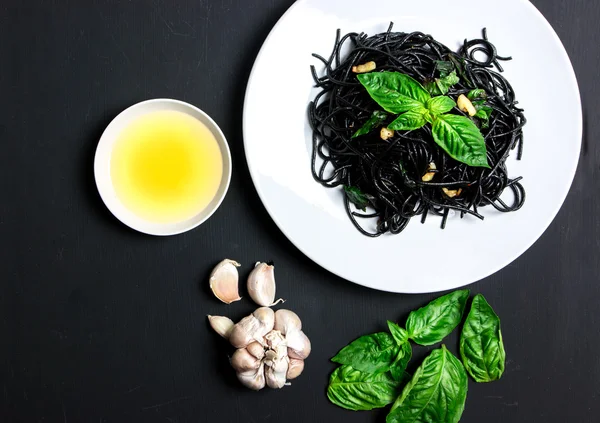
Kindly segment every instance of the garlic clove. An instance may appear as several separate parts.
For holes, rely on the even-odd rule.
[[[261,364],[261,359],[259,359],[250,354],[246,348],[236,350],[231,359],[231,364],[234,369],[238,372],[245,372],[258,369]]]
[[[370,61],[356,66],[352,66],[352,72],[357,73],[364,73],[369,72],[376,69],[376,62],[372,61]]]
[[[256,358],[260,360],[262,360],[265,356],[265,348],[260,343],[255,341],[255,342],[250,343],[246,348],[249,353]]]
[[[226,317],[222,316],[214,316],[208,315],[209,322],[212,328],[220,335],[224,338],[228,339],[234,326],[234,322],[230,319]]]
[[[273,361],[269,361],[265,360],[265,377],[267,386],[274,389],[279,389],[285,386],[287,373],[289,365],[289,360],[287,356],[285,356],[278,360]]]
[[[243,318],[241,321],[234,325],[229,338],[230,343],[237,348],[244,348],[249,344],[256,341],[262,344],[264,342],[263,337],[274,328],[274,314],[273,310],[267,307],[260,307],[253,314]]]
[[[284,335],[286,335],[288,331],[297,330],[302,330],[302,325],[301,320],[297,314],[289,310],[285,309],[280,309],[275,312],[275,322],[274,329],[280,331]]]
[[[426,182],[430,182],[435,176],[436,173],[434,171],[438,170],[434,162],[430,162],[430,164],[428,166],[428,172],[426,173],[422,176],[422,181]]]
[[[380,138],[385,141],[394,136],[394,130],[392,130],[386,127],[382,127],[380,131]]]
[[[275,313],[271,308],[267,307],[260,307],[253,312],[253,316],[259,321],[264,331],[261,335],[262,337],[272,330],[273,330],[274,326],[275,318]]]
[[[255,341],[252,335],[252,333],[256,331],[259,326],[258,320],[252,315],[245,317],[233,327],[230,335],[229,340],[232,345],[237,348],[245,348],[249,344]]]
[[[227,304],[241,300],[239,295],[238,282],[239,277],[237,269],[240,265],[240,264],[233,260],[225,259],[218,264],[212,271],[209,279],[210,283],[210,287],[213,293],[218,299]]]
[[[477,112],[476,108],[474,106],[470,100],[463,94],[461,94],[457,99],[457,107],[464,112],[468,113],[470,117],[471,116],[475,116]]]
[[[302,359],[302,360],[306,359],[309,355],[311,351],[311,345],[310,341],[306,335],[301,331],[291,331],[286,334],[286,338],[288,349],[288,354],[290,358]]]
[[[290,380],[297,378],[301,374],[304,369],[304,360],[292,358],[290,358],[287,372],[286,377],[289,381]]]
[[[251,272],[248,278],[247,285],[248,292],[253,301],[259,305],[266,307],[271,306],[283,301],[285,300],[280,299],[275,302],[276,285],[274,275],[274,266],[266,263],[257,262],[254,269]]]
[[[250,370],[241,372],[237,372],[237,376],[239,381],[246,387],[256,391],[260,390],[264,388],[266,384],[264,367],[264,363],[261,362],[257,370]]]

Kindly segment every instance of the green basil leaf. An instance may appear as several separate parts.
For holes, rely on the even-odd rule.
[[[477,112],[474,116],[480,119],[480,124],[482,128],[487,128],[489,125],[489,119],[493,110],[494,109],[488,106],[476,106]]]
[[[386,423],[457,423],[460,419],[464,410],[468,386],[467,375],[460,361],[443,346],[441,348],[433,351],[422,363],[393,405],[391,410],[386,419]]]
[[[408,335],[407,331],[395,323],[390,321],[387,321],[388,327],[393,338],[399,345],[405,343],[408,339]]]
[[[345,347],[335,356],[331,360],[336,363],[349,365],[358,370],[369,373],[375,373],[384,372],[388,370],[394,361],[400,348],[392,336],[384,332],[372,334],[360,337]]]
[[[460,78],[470,86],[474,87],[474,85],[470,79],[465,71],[465,60],[462,58],[453,54],[449,54],[448,57],[449,59],[454,65]]]
[[[441,114],[446,113],[456,106],[456,102],[452,98],[445,96],[439,96],[430,99],[427,103],[426,106],[432,114]]]
[[[488,120],[490,116],[493,111],[493,108],[489,106],[478,106],[477,108],[476,106],[477,112],[475,116]]]
[[[467,98],[470,100],[474,100],[479,98],[483,98],[483,99],[487,98],[487,94],[485,90],[483,89],[473,89],[475,90],[471,90],[467,95]]]
[[[375,408],[381,408],[393,402],[396,398],[398,394],[399,382],[393,379],[389,373],[372,374],[359,371],[349,366],[345,365],[338,368],[332,373],[327,391],[327,396],[332,403],[346,409],[353,410],[371,410]]]
[[[437,96],[442,95],[442,94],[438,87],[435,79],[431,81],[426,81],[424,84],[424,88],[433,96]]]
[[[441,94],[445,95],[449,90],[449,88],[459,82],[459,78],[454,70],[450,74],[445,77],[437,79],[436,80],[436,84]]]
[[[371,196],[362,192],[359,188],[352,186],[344,186],[344,191],[350,202],[351,202],[359,209],[365,211],[371,197]]]
[[[426,109],[418,109],[416,110],[409,111],[402,114],[392,122],[388,126],[389,129],[396,130],[414,130],[418,129],[422,127],[426,124],[425,115]]]
[[[485,141],[481,133],[475,124],[469,119],[463,116],[447,114],[436,117],[432,126],[432,134],[436,143],[457,161],[464,163],[470,166],[483,167],[489,168],[487,157]]]
[[[447,76],[453,71],[454,71],[454,65],[452,62],[448,61],[435,61],[435,68],[439,73],[440,78],[443,78]]]
[[[434,96],[445,95],[449,91],[450,87],[454,85],[459,82],[459,78],[454,70],[447,75],[441,78],[436,78],[432,81],[425,82],[425,88],[430,94]]]
[[[428,111],[424,113],[423,116],[427,123],[433,124],[434,119],[435,121],[436,116],[435,116],[429,111]]]
[[[473,300],[470,311],[467,317],[461,334],[460,345],[460,355],[467,371],[476,382],[488,382],[500,379],[505,369],[505,352],[500,327],[500,320],[482,294],[477,294]]]
[[[386,112],[378,111],[374,111],[369,119],[364,123],[362,127],[355,132],[352,136],[353,138],[369,133],[373,129],[380,125],[386,120],[387,116]]]
[[[409,314],[406,325],[409,337],[415,342],[420,345],[428,346],[439,342],[454,330],[460,322],[462,317],[469,294],[469,290],[458,290],[433,300],[427,305]]]
[[[429,93],[425,89],[419,82],[407,75],[396,72],[371,72],[357,75],[357,78],[366,89],[373,100],[377,102],[386,112],[397,114],[424,107],[424,105],[430,97]]]
[[[399,382],[403,382],[409,376],[406,371],[408,364],[412,357],[412,348],[410,342],[406,341],[406,342],[402,344],[397,356],[394,362],[390,368],[390,372],[393,378]]]

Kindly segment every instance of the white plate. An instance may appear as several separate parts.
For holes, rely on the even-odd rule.
[[[395,0],[300,0],[291,7],[273,29],[257,57],[248,85],[244,109],[244,138],[246,155],[253,181],[266,208],[283,233],[305,254],[326,269],[350,281],[373,288],[392,292],[421,293],[452,289],[484,278],[512,262],[537,240],[555,217],[568,192],[576,169],[581,145],[582,123],[579,91],[571,63],[558,37],[538,10],[526,0],[468,0],[460,5],[444,0],[401,1]],[[385,31],[392,20],[396,31],[421,31],[432,35],[455,51],[464,39],[481,38],[481,28],[487,27],[489,36],[501,55],[511,55],[514,61],[504,63],[505,75],[512,84],[528,120],[524,133],[524,156],[520,162],[511,156],[508,163],[510,176],[522,176],[528,199],[519,212],[502,214],[489,207],[480,210],[485,219],[451,217],[445,230],[440,229],[440,221],[428,218],[423,226],[416,217],[401,234],[370,239],[358,233],[345,214],[340,190],[324,188],[312,179],[310,167],[311,135],[306,109],[316,92],[308,66],[320,64],[310,53],[330,54],[338,27],[343,33],[363,31],[371,35]]]
[[[126,225],[137,231],[151,235],[162,236],[174,235],[182,233],[197,227],[213,215],[223,201],[229,187],[231,176],[231,156],[226,138],[215,121],[203,111],[192,105],[179,100],[167,99],[154,99],[141,102],[129,107],[118,115],[106,128],[99,141],[95,156],[94,167],[95,181],[102,200],[113,215]],[[161,223],[151,222],[141,218],[126,208],[117,196],[111,180],[110,164],[113,148],[122,130],[133,121],[143,115],[158,111],[175,111],[184,113],[196,119],[206,126],[213,134],[220,148],[223,161],[223,172],[220,185],[215,196],[209,204],[196,215],[184,221],[172,223]]]

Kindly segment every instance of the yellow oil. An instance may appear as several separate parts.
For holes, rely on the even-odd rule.
[[[182,112],[170,111],[160,111],[146,114],[136,119],[121,132],[115,144],[111,158],[111,178],[116,194],[125,207],[142,219],[158,223],[174,223],[184,221],[200,213],[214,198],[221,182],[223,170],[223,161],[219,145],[210,130],[196,119]]]

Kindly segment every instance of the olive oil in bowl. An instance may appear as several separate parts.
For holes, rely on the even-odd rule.
[[[115,142],[110,159],[110,175],[115,193],[124,207],[140,218],[153,223],[168,224],[186,221],[201,213],[217,195],[223,176],[223,159],[219,145],[213,133],[199,120],[183,112],[171,110],[148,112],[132,120],[120,133]]]

